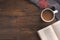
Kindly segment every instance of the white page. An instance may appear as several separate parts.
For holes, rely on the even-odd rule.
[[[37,31],[39,35],[42,40],[58,40],[58,39],[51,25],[50,26],[46,26],[48,27],[42,29],[38,31]]]
[[[57,22],[53,24],[52,25],[55,32],[59,40],[60,40],[60,21]]]

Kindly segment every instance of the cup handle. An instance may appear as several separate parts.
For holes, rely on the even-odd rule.
[[[57,11],[59,10],[57,10],[53,11],[54,14],[59,12]]]

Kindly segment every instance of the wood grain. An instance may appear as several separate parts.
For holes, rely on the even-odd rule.
[[[42,28],[45,24],[46,23],[41,23],[40,15],[40,11],[42,10],[40,10],[34,5],[24,0],[0,0],[0,40],[40,40],[36,32],[37,32],[38,29]],[[47,26],[47,23],[46,24]]]

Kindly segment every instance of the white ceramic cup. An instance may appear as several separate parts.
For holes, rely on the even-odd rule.
[[[41,19],[45,22],[52,22],[55,18],[55,13],[58,13],[58,10],[53,11],[51,8],[46,8],[42,10],[41,15]],[[53,15],[52,19],[48,21],[45,19],[44,19],[42,15],[43,15],[43,12],[47,11],[45,10],[50,10],[53,14]]]

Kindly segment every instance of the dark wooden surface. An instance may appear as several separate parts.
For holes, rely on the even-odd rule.
[[[41,21],[41,19],[40,19],[40,12],[42,11],[34,5],[24,0],[0,0],[0,40],[40,40],[39,36],[37,35],[37,31],[42,28],[54,22],[51,22],[51,23],[46,23]],[[54,21],[55,22],[55,21]]]

